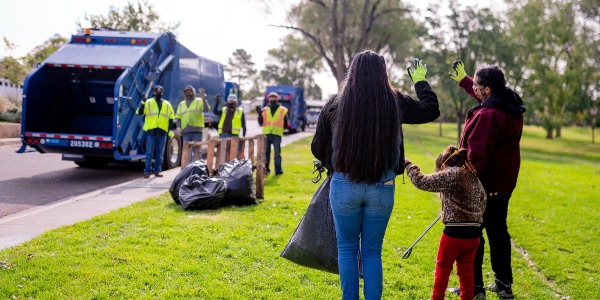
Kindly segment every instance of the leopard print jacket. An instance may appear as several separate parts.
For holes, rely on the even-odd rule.
[[[456,167],[448,167],[436,173],[430,174],[423,174],[417,165],[411,163],[406,166],[407,174],[414,186],[422,190],[433,192],[440,192],[440,197],[442,204],[442,215],[441,219],[444,224],[451,223],[483,223],[483,214],[487,200],[484,188],[475,174],[466,168]]]

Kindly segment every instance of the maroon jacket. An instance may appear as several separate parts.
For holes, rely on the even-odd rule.
[[[473,79],[467,76],[460,82],[460,86],[479,102],[479,105],[469,110],[466,118],[464,131],[459,146],[468,150],[468,159],[476,170],[480,180],[488,196],[503,195],[511,194],[516,186],[520,165],[520,149],[519,144],[523,128],[523,114],[526,110],[522,100],[511,88],[500,91],[494,91],[490,97],[483,102],[477,98],[472,87]]]

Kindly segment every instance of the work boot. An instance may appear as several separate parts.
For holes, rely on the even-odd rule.
[[[163,177],[163,174],[159,173],[154,173],[155,177]]]
[[[148,173],[146,174],[144,174],[144,178],[148,178],[152,175]]]
[[[505,284],[498,280],[495,281],[497,282],[487,287],[492,292],[496,293],[500,299],[514,299],[514,296],[511,288],[511,284],[509,284],[505,285]]]

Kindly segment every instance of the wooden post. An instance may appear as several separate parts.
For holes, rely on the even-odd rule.
[[[210,140],[208,145],[207,158],[207,168],[210,176],[212,175],[214,166],[214,160],[215,156],[214,153],[217,141],[215,140]]]
[[[191,146],[190,142],[186,142],[183,144],[183,148],[181,160],[181,169],[182,169],[190,163],[189,159],[191,152]]]
[[[257,136],[257,150],[258,150],[256,162],[257,167],[256,182],[256,197],[259,199],[264,199],[264,188],[265,166],[265,136],[266,135],[262,134]]]
[[[245,147],[246,141],[249,141],[245,138],[241,138],[243,139],[240,139],[240,142],[238,146],[239,148],[238,152],[236,156],[238,159],[242,159],[245,157],[246,157],[245,151]]]
[[[239,137],[235,137],[231,139],[230,144],[229,153],[227,160],[228,162],[232,160],[238,156],[238,146],[240,141]]]

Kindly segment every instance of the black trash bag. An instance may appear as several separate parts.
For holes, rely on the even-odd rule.
[[[179,199],[184,210],[192,210],[215,209],[219,207],[227,189],[225,181],[217,177],[210,177],[203,175],[194,174],[184,182],[179,191]]]
[[[179,174],[175,177],[169,190],[169,192],[176,204],[181,204],[179,200],[179,191],[181,187],[188,178],[195,174],[208,176],[208,168],[205,160],[198,160],[189,164],[181,170]]]
[[[339,274],[338,261],[337,240],[335,230],[335,226],[329,199],[330,183],[331,179],[328,175],[322,183],[313,196],[311,201],[304,215],[285,248],[280,255],[282,257],[300,265],[337,274]]]
[[[225,181],[227,185],[227,189],[224,200],[222,202],[222,206],[231,205],[237,205],[241,206],[244,205],[257,204],[258,202],[255,193],[255,184],[253,173],[252,161],[248,159],[237,159],[237,158],[227,163],[220,165],[218,171],[219,177]]]
[[[336,274],[339,274],[337,241],[333,216],[330,203],[329,194],[331,177],[327,176],[313,196],[308,208],[285,248],[280,255],[280,256],[300,265]],[[363,278],[363,267],[360,248],[357,257],[358,261],[359,277]]]

